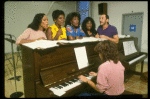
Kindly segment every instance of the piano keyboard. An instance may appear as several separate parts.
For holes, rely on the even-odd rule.
[[[74,79],[69,81],[54,87],[49,88],[49,90],[53,91],[54,94],[58,96],[61,96],[67,92],[65,91],[67,91],[75,87],[81,85],[79,84],[84,83],[82,81],[77,78]],[[85,74],[84,75],[85,77],[91,80],[91,79],[94,77],[86,74]]]
[[[140,56],[130,61],[129,60],[129,65],[133,63],[142,58],[146,56],[145,54],[144,54]]]

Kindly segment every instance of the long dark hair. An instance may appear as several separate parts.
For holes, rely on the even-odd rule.
[[[106,41],[102,41],[96,45],[96,47],[94,49],[96,52],[102,55],[102,60],[103,62],[111,60],[113,60],[113,61],[116,65],[119,60],[119,55],[118,48],[117,44],[111,41],[107,40]]]
[[[94,36],[98,33],[97,32],[95,29],[95,24],[94,20],[90,17],[86,17],[83,21],[82,25],[82,29],[86,35],[88,35],[86,25],[87,22],[91,21],[92,23],[92,27],[90,31],[90,33],[91,31]]]
[[[37,14],[36,14],[31,24],[28,25],[28,28],[30,28],[36,31],[39,29],[39,25],[40,25],[42,21],[42,17],[43,18],[45,14],[43,13],[39,13]],[[45,29],[42,30],[45,31]]]
[[[71,25],[71,22],[70,22],[73,18],[74,17],[78,17],[79,21],[80,24],[80,18],[81,20],[80,15],[78,12],[73,12],[69,14],[68,14],[65,21],[65,28],[67,25]]]

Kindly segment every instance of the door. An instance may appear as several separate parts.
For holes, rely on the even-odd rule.
[[[142,31],[143,17],[144,13],[142,12],[138,12],[140,13],[135,13],[123,14],[122,17],[122,35],[129,35],[135,37],[139,38],[138,39],[138,50],[141,51],[141,41]]]

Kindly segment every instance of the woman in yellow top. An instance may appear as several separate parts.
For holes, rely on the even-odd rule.
[[[56,23],[51,26],[48,26],[48,28],[46,32],[47,39],[50,40],[66,40],[67,39],[66,32],[66,28],[61,26],[65,25],[64,24],[65,20],[64,17],[65,19],[65,15],[63,11],[61,10],[55,10],[55,12],[54,10],[52,14],[53,20],[53,21]]]

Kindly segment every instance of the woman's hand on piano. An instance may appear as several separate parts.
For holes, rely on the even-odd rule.
[[[93,76],[97,76],[97,73],[93,72],[90,72],[89,75]]]
[[[77,77],[80,78],[78,79],[84,82],[86,82],[90,79],[87,79],[85,76],[81,75]]]

